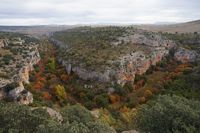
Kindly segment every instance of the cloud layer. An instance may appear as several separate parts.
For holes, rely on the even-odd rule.
[[[193,20],[200,19],[200,4],[199,0],[1,0],[0,5],[0,25],[34,25],[57,24],[85,24],[108,23],[144,23],[167,22],[181,22]]]

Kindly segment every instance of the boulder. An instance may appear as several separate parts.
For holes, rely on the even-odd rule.
[[[63,118],[61,114],[57,111],[53,109],[48,107],[44,107],[48,113],[52,118],[57,120],[61,123],[63,120]]]
[[[14,89],[9,91],[8,94],[8,98],[11,100],[20,104],[27,104],[25,105],[32,103],[33,101],[33,97],[32,93],[31,93],[23,88],[24,87],[18,87]]]

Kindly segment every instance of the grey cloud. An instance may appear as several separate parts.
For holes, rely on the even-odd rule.
[[[159,21],[165,21],[172,22],[177,21],[177,22],[193,20],[200,18],[200,5],[199,0],[33,0],[1,0],[0,5],[0,25],[16,25],[47,24],[65,24],[88,23],[153,23]]]

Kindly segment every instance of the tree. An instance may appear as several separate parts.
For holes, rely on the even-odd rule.
[[[54,132],[63,133],[114,133],[113,129],[111,128],[107,125],[103,123],[97,122],[93,117],[91,113],[85,108],[79,105],[69,106],[61,110],[61,114],[62,114],[64,120],[60,123],[55,119],[51,118],[47,112],[46,109],[42,108],[33,109],[28,106],[21,105],[10,103],[0,103],[0,132],[6,133],[11,132],[22,133],[20,132],[27,133],[56,133]]]
[[[108,106],[109,102],[109,98],[107,94],[103,94],[99,95],[95,97],[95,101],[98,107],[104,107]]]
[[[199,101],[189,100],[185,98],[173,95],[174,96],[165,95],[157,96],[159,97],[155,100],[150,102],[140,108],[135,120],[135,121],[137,128],[138,128],[144,132],[166,133],[174,132],[178,132],[183,133],[181,132],[188,133],[192,133],[190,132],[196,133],[200,131],[200,103]]]
[[[60,85],[56,85],[58,86],[55,86],[55,91],[54,89],[56,97],[62,102],[65,100],[67,95],[66,96],[66,92],[64,86]]]
[[[0,131],[5,132],[28,132],[26,133],[36,132],[40,125],[46,125],[49,121],[53,121],[52,120],[44,109],[40,109],[32,110],[27,106],[21,106],[16,104],[8,103],[0,103]]]
[[[73,106],[64,108],[61,111],[61,113],[64,119],[63,123],[69,123],[69,125],[66,131],[64,132],[71,133],[114,133],[113,129],[108,126],[107,124],[103,123],[97,122],[90,112],[84,107],[78,104]]]
[[[33,88],[37,90],[42,90],[40,89],[44,88],[44,84],[41,82],[39,81],[35,83]]]
[[[50,62],[48,64],[49,68],[51,71],[55,71],[56,67],[55,58],[50,58],[48,62]]]

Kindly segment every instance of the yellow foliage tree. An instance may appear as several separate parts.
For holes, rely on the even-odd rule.
[[[64,86],[60,85],[56,85],[58,86],[55,86],[55,94],[60,101],[61,101],[65,100],[67,95],[66,96],[66,92]]]

